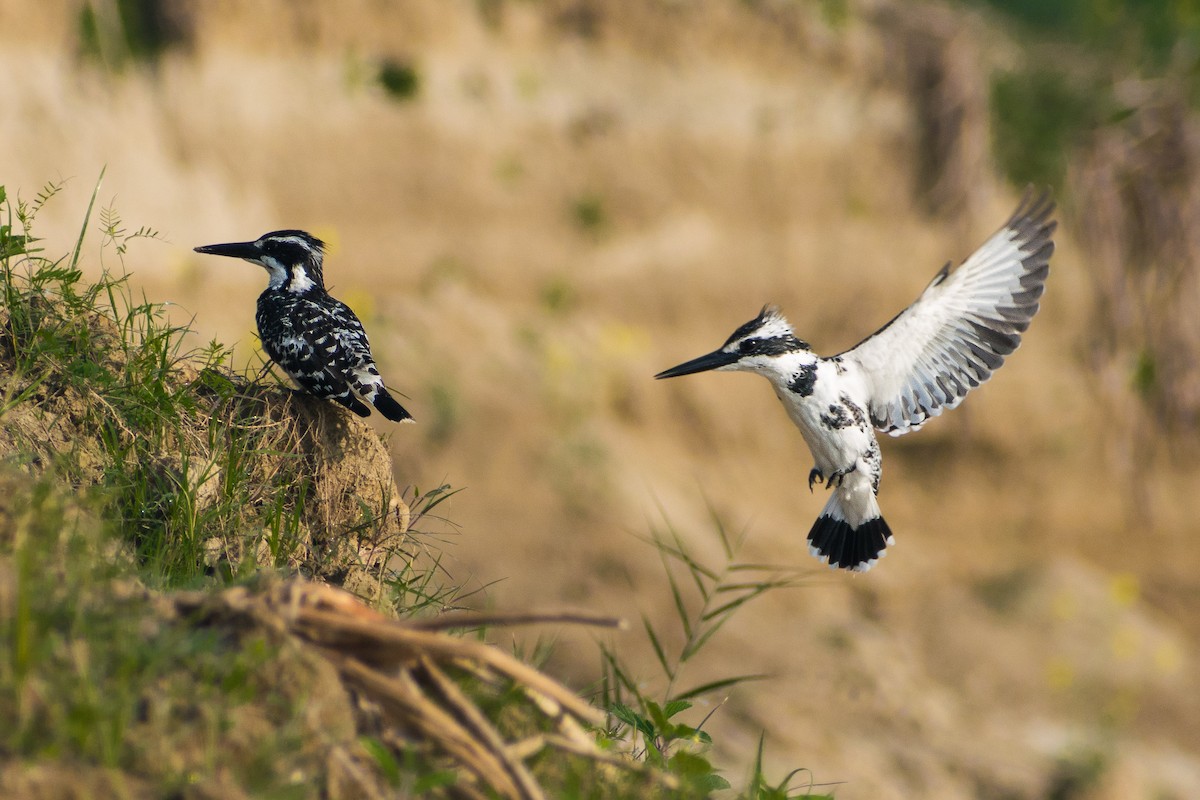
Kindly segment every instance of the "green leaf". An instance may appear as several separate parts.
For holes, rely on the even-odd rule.
[[[685,638],[692,639],[692,630],[690,618],[685,602],[678,584],[669,568],[667,568],[668,583],[670,588],[678,616],[682,627],[684,631]]]
[[[101,170],[95,185],[87,207],[76,244],[70,262],[70,267],[71,271],[75,271],[82,253],[82,247],[89,221],[91,217],[95,202],[107,168],[106,164]]]
[[[701,784],[705,791],[710,793],[716,791],[726,790],[731,788],[730,783],[724,778],[717,774],[713,773],[705,777]]]
[[[653,725],[652,733],[659,733],[670,727],[670,723],[661,706],[657,703],[647,699],[645,702],[646,711]]]
[[[400,784],[401,771],[400,766],[391,750],[375,737],[360,737],[359,743],[375,762],[384,776],[393,787]]]
[[[748,681],[761,680],[771,676],[764,674],[746,674],[713,681],[698,686],[684,692],[679,693],[673,696],[672,700],[681,700],[693,698]]]
[[[655,730],[651,722],[628,706],[619,702],[615,702],[609,708],[609,713],[626,724],[638,730],[648,737],[652,739],[655,735]]]
[[[669,663],[664,649],[647,616],[644,613],[642,617],[645,630],[649,639],[656,656],[664,672],[669,676],[673,673]]]
[[[455,785],[458,780],[458,776],[455,772],[448,770],[443,770],[425,775],[418,780],[413,787],[413,794],[419,796],[436,789]]]
[[[692,707],[692,703],[686,700],[674,699],[667,702],[664,708],[665,716],[669,719],[686,710]]]
[[[612,678],[614,678],[619,686],[623,688],[627,691],[634,694],[638,693],[636,682],[623,670],[614,653],[607,646],[602,646],[601,652]]]
[[[669,769],[674,773],[685,779],[692,785],[708,793],[731,788],[730,784],[716,772],[710,762],[702,756],[684,750],[680,750],[671,756],[668,762]]]
[[[685,750],[680,750],[671,756],[668,763],[672,770],[682,776],[692,777],[709,775],[713,773],[713,768],[710,762],[702,756]]]
[[[717,534],[727,561],[731,561],[734,557],[735,545],[730,539],[727,532],[723,521],[710,498],[705,495],[705,502],[709,517]]]

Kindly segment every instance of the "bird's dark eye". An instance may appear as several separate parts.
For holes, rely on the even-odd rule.
[[[751,338],[742,341],[739,345],[738,350],[741,355],[755,355],[763,352],[764,340],[759,338]]]
[[[761,355],[776,356],[803,349],[804,344],[791,334],[766,338],[753,337],[744,340],[739,344],[738,351],[740,355],[745,356]]]

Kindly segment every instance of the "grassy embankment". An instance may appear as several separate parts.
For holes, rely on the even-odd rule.
[[[61,188],[51,185],[29,202],[0,195],[0,569],[0,719],[0,788],[8,797],[50,790],[88,796],[383,796],[431,792],[448,796],[599,797],[703,796],[729,786],[706,759],[708,734],[673,720],[694,698],[745,680],[741,676],[687,689],[675,685],[679,670],[744,602],[791,580],[735,561],[735,544],[715,521],[727,562],[714,570],[688,556],[671,530],[655,536],[677,605],[685,645],[670,653],[648,621],[644,627],[668,681],[662,697],[646,697],[613,650],[601,648],[605,678],[590,707],[546,676],[478,640],[486,626],[522,621],[505,615],[434,616],[455,605],[457,590],[439,569],[437,506],[452,490],[397,490],[383,445],[371,429],[332,406],[236,375],[224,366],[229,351],[216,341],[196,352],[181,352],[183,329],[166,325],[161,306],[135,298],[105,258],[119,261],[133,241],[157,235],[148,228],[129,233],[111,208],[99,212],[101,278],[85,281],[83,265],[92,207],[69,254],[50,258],[32,231],[38,212]],[[758,799],[808,796],[802,771],[771,785],[755,763],[741,795]],[[479,635],[451,635],[450,626]]]

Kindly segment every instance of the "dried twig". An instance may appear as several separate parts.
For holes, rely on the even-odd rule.
[[[444,628],[545,623],[564,623],[616,627],[619,620],[577,612],[525,613],[461,613],[423,622],[390,620],[339,589],[292,579],[257,593],[246,587],[232,588],[215,597],[201,593],[179,593],[172,601],[177,612],[191,614],[203,624],[226,624],[241,620],[295,639],[303,646],[312,647],[334,666],[343,681],[376,708],[387,729],[379,739],[400,748],[412,734],[449,758],[478,782],[478,788],[467,783],[454,786],[462,797],[484,797],[490,792],[512,800],[544,800],[544,794],[524,761],[547,746],[607,764],[637,770],[637,765],[621,756],[601,751],[579,724],[603,725],[606,716],[556,681],[493,646],[444,634]],[[509,743],[446,670],[450,667],[477,676],[487,685],[513,684],[523,692],[537,712],[555,724],[559,732]]]
[[[407,621],[406,626],[414,629],[431,631],[459,629],[526,625],[533,624],[570,624],[621,629],[625,629],[629,626],[625,620],[610,616],[593,614],[585,611],[561,611],[557,612],[451,612],[433,618]]]

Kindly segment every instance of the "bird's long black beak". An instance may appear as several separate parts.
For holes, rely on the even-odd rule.
[[[195,247],[194,251],[200,253],[254,260],[258,259],[261,254],[259,249],[254,242],[240,242],[232,243],[215,244]]]
[[[713,370],[734,363],[739,359],[739,355],[717,350],[658,373],[654,378],[659,379],[669,378]]]

